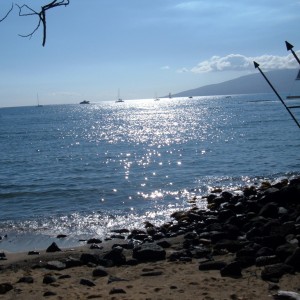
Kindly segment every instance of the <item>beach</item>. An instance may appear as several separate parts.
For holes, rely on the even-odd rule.
[[[173,221],[157,227],[149,222],[144,223],[146,227],[129,231],[125,229],[112,233],[112,238],[105,241],[94,238],[89,239],[85,246],[72,249],[60,249],[54,242],[45,251],[22,253],[1,253],[0,287],[1,299],[192,299],[273,299],[284,299],[275,296],[285,291],[298,299],[300,290],[300,268],[299,251],[300,222],[299,213],[300,177],[271,183],[266,181],[259,187],[245,187],[240,194],[233,194],[227,191],[218,190],[206,197],[208,205],[207,210],[199,209],[195,200],[195,206],[188,210],[178,211],[172,214]]]

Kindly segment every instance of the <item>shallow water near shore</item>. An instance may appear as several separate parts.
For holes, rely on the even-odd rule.
[[[73,247],[81,244],[78,240],[97,236],[102,238],[108,235],[112,229],[141,227],[146,219],[158,225],[169,220],[171,211],[190,207],[189,200],[196,196],[198,206],[205,208],[205,202],[200,198],[216,186],[228,190],[236,190],[245,185],[258,184],[262,181],[299,175],[300,165],[300,131],[283,107],[273,94],[238,95],[227,98],[223,96],[163,99],[159,101],[149,100],[133,100],[122,103],[106,102],[88,105],[55,105],[51,106],[7,108],[0,109],[0,236],[8,235],[0,243],[0,250],[15,252],[46,248],[54,240],[61,247]],[[67,234],[67,239],[56,239],[57,234]]]

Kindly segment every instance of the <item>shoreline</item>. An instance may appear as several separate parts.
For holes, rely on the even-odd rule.
[[[27,252],[16,253],[2,252],[0,263],[0,292],[2,299],[20,298],[25,299],[42,299],[47,296],[53,299],[186,299],[193,297],[200,299],[270,299],[271,295],[279,295],[283,289],[300,297],[300,183],[300,177],[289,180],[283,180],[272,183],[265,182],[259,187],[246,187],[241,195],[220,190],[207,196],[208,210],[200,210],[196,204],[190,209],[172,213],[172,221],[157,227],[147,221],[144,228],[129,231],[125,229],[112,233],[113,238],[107,242],[91,238],[84,246],[60,249],[53,244],[47,249],[31,255]]]

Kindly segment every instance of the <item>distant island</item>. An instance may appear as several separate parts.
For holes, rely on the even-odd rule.
[[[226,81],[221,83],[208,85],[193,89],[184,91],[173,95],[173,97],[186,97],[199,96],[222,95],[247,94],[260,93],[273,93],[270,87],[259,72],[254,74],[246,75],[238,78]],[[280,70],[265,72],[266,75],[275,87],[279,93],[283,93],[287,94],[292,93],[292,89],[294,85],[296,91],[295,79],[299,71],[298,69],[283,69],[285,70]],[[297,86],[297,91],[299,94],[300,87],[300,83],[298,79]]]

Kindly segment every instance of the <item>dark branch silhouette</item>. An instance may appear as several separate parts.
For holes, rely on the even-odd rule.
[[[10,9],[5,16],[1,19],[0,18],[0,22],[1,22],[7,18],[10,13],[13,9],[14,4],[12,2],[12,5]]]
[[[23,37],[27,37],[31,38],[40,27],[41,25],[43,28],[43,38],[42,45],[45,46],[46,42],[47,32],[46,13],[47,11],[56,7],[69,5],[70,1],[71,0],[54,0],[45,5],[43,6],[42,6],[40,11],[36,11],[27,5],[25,4],[21,5],[15,4],[18,7],[19,11],[19,16],[23,17],[23,16],[27,17],[28,16],[36,16],[38,17],[38,21],[37,25],[34,30],[30,33],[26,35],[23,35],[19,34],[19,36]],[[8,13],[7,13],[3,19],[0,19],[0,22],[7,18],[9,14],[13,9],[14,4],[13,3],[12,6]]]

